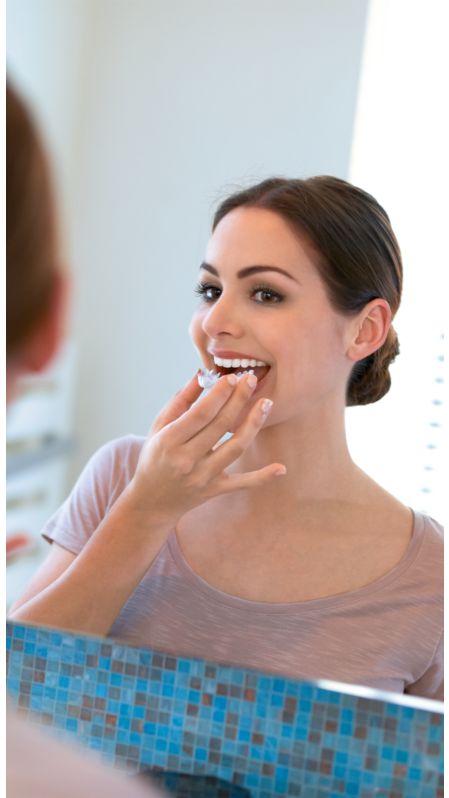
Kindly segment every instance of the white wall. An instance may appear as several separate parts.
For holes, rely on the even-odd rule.
[[[135,0],[127,2],[98,3],[85,89],[87,96],[79,157],[76,265],[77,273],[77,326],[80,348],[77,424],[80,446],[73,473],[77,472],[90,453],[105,440],[129,432],[145,433],[156,412],[198,367],[196,357],[186,331],[194,304],[193,291],[216,200],[234,184],[253,181],[271,174],[306,175],[323,172],[347,176],[367,4],[359,0],[229,0],[225,4],[216,0]]]
[[[9,60],[47,124],[53,149],[57,156],[68,219],[69,252],[75,277],[74,328],[79,357],[75,401],[75,424],[78,446],[70,478],[74,478],[90,454],[104,441],[128,432],[145,433],[158,410],[197,368],[197,360],[186,331],[194,304],[193,291],[215,204],[230,188],[274,174],[305,176],[322,172],[347,178],[368,0],[169,0],[10,0],[8,8]]]
[[[38,118],[39,124],[51,150],[53,169],[61,199],[60,217],[64,225],[64,244],[70,255],[72,232],[72,214],[74,210],[75,195],[73,182],[77,172],[76,149],[80,105],[82,100],[82,66],[86,57],[85,51],[88,41],[90,0],[8,0],[6,8],[6,55],[8,76],[18,87]]]

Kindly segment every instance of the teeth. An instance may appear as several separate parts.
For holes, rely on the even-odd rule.
[[[252,369],[248,369],[250,370],[236,372],[236,376],[239,378],[240,378],[248,374],[254,374],[254,370]]]
[[[244,368],[262,366],[267,366],[268,364],[263,361],[254,359],[237,359],[239,358],[232,359],[226,359],[214,356],[214,361],[215,365],[220,366],[226,368]]]

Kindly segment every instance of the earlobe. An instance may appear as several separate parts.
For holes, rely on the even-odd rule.
[[[375,299],[366,305],[361,313],[354,322],[353,337],[346,354],[351,361],[356,362],[365,358],[380,348],[385,341],[391,324],[392,316],[391,310],[387,301],[382,299]]]

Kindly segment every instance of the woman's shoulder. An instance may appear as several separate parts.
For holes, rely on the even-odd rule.
[[[135,435],[130,433],[126,435],[113,439],[105,443],[98,451],[103,450],[115,457],[124,458],[137,463],[141,451],[146,439],[144,436]]]
[[[414,522],[413,537],[404,561],[404,577],[406,581],[413,585],[413,589],[417,595],[420,591],[427,596],[431,596],[439,601],[442,597],[444,586],[444,549],[443,528],[433,517],[421,511],[414,511]]]
[[[130,434],[109,441],[98,448],[91,457],[84,468],[75,486],[72,496],[90,497],[98,506],[106,509],[111,506],[134,476],[142,448],[146,439],[140,436]]]
[[[443,526],[435,519],[431,516],[423,512],[418,511],[414,511],[414,519],[415,533],[422,544],[428,551],[432,551],[438,558],[442,558],[444,547],[444,533]]]
[[[408,556],[413,555],[413,559],[418,551],[431,552],[438,557],[442,556],[444,542],[443,527],[438,521],[426,512],[414,509],[391,494],[369,477],[366,483],[368,485],[366,509],[367,524],[387,528],[389,537],[395,537],[405,545]]]
[[[114,502],[125,488],[134,475],[145,438],[133,435],[128,435],[107,442],[94,452],[81,473],[67,499],[48,521],[43,531],[44,537],[57,542],[77,554],[102,520]]]
[[[120,477],[127,481],[134,475],[138,462],[142,448],[145,442],[145,437],[132,434],[127,435],[111,440],[100,446],[92,456],[88,464],[94,471],[106,474],[115,482],[115,477]]]

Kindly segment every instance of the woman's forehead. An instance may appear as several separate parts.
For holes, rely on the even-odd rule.
[[[211,236],[207,245],[205,260],[217,269],[232,265],[236,269],[252,265],[274,265],[290,269],[313,265],[311,248],[305,238],[303,239],[291,229],[290,224],[278,214],[268,209],[247,207],[242,207],[233,210],[221,219]]]

